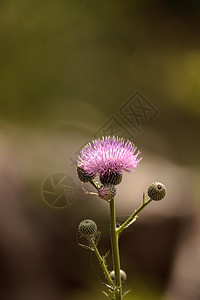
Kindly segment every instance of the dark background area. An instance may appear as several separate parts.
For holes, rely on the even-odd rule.
[[[101,289],[107,289],[95,258],[77,244],[77,230],[79,222],[86,218],[95,219],[102,234],[100,248],[103,254],[109,247],[109,217],[107,203],[100,200],[94,195],[85,195],[73,164],[82,146],[96,136],[113,134],[130,138],[142,152],[143,159],[133,176],[125,176],[116,196],[118,221],[122,221],[140,205],[143,193],[152,181],[162,181],[167,187],[168,191],[166,199],[147,208],[138,221],[121,235],[120,240],[122,266],[129,276],[124,288],[133,290],[127,299],[197,300],[200,296],[199,286],[200,270],[199,184],[200,76],[200,1],[138,1],[64,1],[10,0],[0,2],[0,189],[1,193],[0,228],[0,298],[4,300],[77,299],[103,299]],[[65,197],[58,207],[47,201],[43,195],[45,179],[59,173],[67,175],[67,185],[72,188],[68,199],[71,203],[67,206]],[[134,109],[140,115],[139,119],[122,115],[122,108],[131,102],[134,106],[141,104],[150,110]],[[92,187],[85,185],[86,190],[94,191]],[[62,188],[54,193],[61,193]]]

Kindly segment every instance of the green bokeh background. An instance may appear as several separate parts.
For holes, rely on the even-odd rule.
[[[161,133],[165,140],[169,143],[172,156],[184,163],[196,163],[199,152],[199,144],[197,138],[199,127],[199,105],[200,84],[199,70],[200,66],[199,47],[199,4],[195,1],[188,2],[172,1],[103,1],[99,2],[83,1],[19,1],[1,1],[1,76],[0,80],[1,102],[1,116],[2,120],[27,126],[55,126],[56,122],[65,123],[65,129],[72,131],[72,122],[74,127],[82,123],[97,126],[118,107],[136,90],[141,91],[158,109],[162,115],[162,127],[160,127],[160,119],[154,122],[149,122],[148,125]],[[156,151],[156,147],[149,142],[146,137],[142,142]],[[178,135],[179,139],[178,147],[173,147]],[[88,110],[88,106],[92,107],[94,111]]]

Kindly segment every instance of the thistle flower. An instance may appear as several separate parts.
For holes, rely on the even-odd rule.
[[[137,158],[140,153],[140,150],[135,154],[137,148],[133,144],[130,140],[125,141],[123,138],[115,137],[111,137],[109,136],[104,138],[95,140],[85,146],[82,150],[81,154],[78,158],[78,167],[83,168],[85,173],[89,176],[95,176],[100,175],[100,180],[102,184],[111,184],[115,185],[120,183],[122,179],[122,171],[133,172],[136,168],[139,162],[143,158]]]

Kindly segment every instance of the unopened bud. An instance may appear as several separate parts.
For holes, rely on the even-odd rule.
[[[116,189],[114,185],[106,184],[107,185],[103,185],[98,189],[98,193],[99,197],[105,200],[108,200],[114,198],[114,197],[116,194]]]
[[[151,199],[156,201],[160,200],[164,198],[166,194],[166,188],[162,183],[158,182],[155,182],[151,184],[150,185],[148,189],[148,195]]]
[[[95,177],[93,174],[92,176],[87,174],[86,172],[82,167],[78,166],[77,167],[77,174],[79,179],[83,182],[87,182],[94,179]]]
[[[79,228],[78,228],[80,233],[86,236],[89,235],[89,236],[93,236],[97,231],[97,226],[95,222],[91,220],[88,219],[83,221],[79,224]]]

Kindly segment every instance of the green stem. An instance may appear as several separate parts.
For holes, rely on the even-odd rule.
[[[143,201],[142,205],[125,221],[121,226],[117,228],[117,231],[116,229],[117,234],[121,233],[125,228],[129,226],[134,219],[135,218],[137,217],[138,213],[146,207],[152,200],[153,199],[148,199],[146,202]]]
[[[110,276],[107,268],[106,265],[105,261],[100,254],[96,245],[92,237],[88,236],[90,237],[88,237],[92,247],[96,255],[101,267],[106,278],[110,286],[115,287],[115,286]]]
[[[115,290],[115,294],[116,300],[121,300],[122,298],[122,288],[120,272],[120,258],[119,254],[118,235],[116,229],[116,224],[115,205],[114,198],[113,198],[109,200],[110,206],[110,226],[111,233],[110,231],[111,237],[112,254],[113,262],[113,266],[115,274],[115,284],[117,289]]]
[[[100,187],[98,183],[95,179],[88,181],[94,186],[97,191]]]

